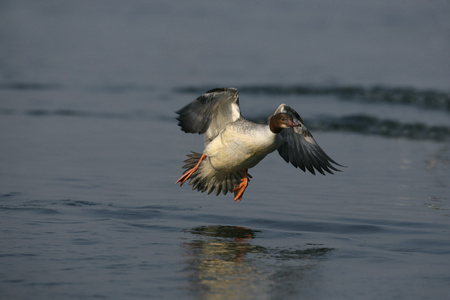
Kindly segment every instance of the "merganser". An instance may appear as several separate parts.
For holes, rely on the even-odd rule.
[[[325,176],[325,172],[341,171],[332,165],[342,166],[329,157],[316,142],[297,112],[286,104],[282,104],[269,116],[267,125],[254,123],[244,118],[240,113],[238,89],[232,88],[215,88],[200,96],[176,112],[180,116],[176,117],[183,132],[204,134],[204,150],[202,154],[194,152],[187,157],[184,174],[174,183],[180,183],[181,187],[189,178],[189,184],[199,191],[210,193],[215,190],[217,196],[221,192],[234,192],[234,200],[240,202],[252,176],[247,171],[256,165],[268,154],[276,150],[285,161],[303,170],[307,170],[315,175],[315,169]]]

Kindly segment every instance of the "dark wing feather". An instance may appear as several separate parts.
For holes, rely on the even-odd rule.
[[[287,162],[305,171],[307,170],[314,175],[316,170],[325,176],[325,172],[333,174],[333,171],[341,171],[331,164],[343,167],[342,166],[329,157],[316,142],[312,135],[306,127],[303,121],[296,111],[284,104],[281,104],[274,113],[284,112],[291,116],[294,122],[300,126],[284,129],[279,134],[282,139],[282,143],[277,149],[281,157]]]
[[[179,125],[184,132],[201,134],[205,133],[205,142],[207,143],[217,136],[222,129],[228,124],[235,121],[240,117],[241,117],[238,100],[238,91],[233,88],[218,88],[209,91],[197,98],[187,105],[176,112],[179,116],[177,118]]]

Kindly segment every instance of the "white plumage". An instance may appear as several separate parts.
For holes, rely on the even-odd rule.
[[[259,124],[247,120],[240,114],[238,90],[232,88],[218,88],[209,91],[199,97],[178,111],[177,110],[179,125],[184,132],[205,134],[205,147],[203,154],[195,153],[190,154],[186,162],[184,175],[176,182],[182,184],[189,179],[189,184],[199,191],[210,193],[215,190],[216,194],[235,191],[235,200],[240,201],[248,183],[248,175],[247,170],[255,166],[268,154],[277,149],[280,155],[288,162],[304,171],[308,169],[314,175],[316,170],[325,175],[324,171],[333,174],[332,170],[339,171],[332,163],[340,166],[327,155],[316,142],[304,124],[297,112],[285,104],[281,104],[269,117],[267,125]]]

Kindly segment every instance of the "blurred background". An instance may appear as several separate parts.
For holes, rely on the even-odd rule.
[[[212,3],[207,1],[176,2],[158,1],[134,1],[128,2],[114,1],[2,1],[1,8],[1,77],[3,84],[18,82],[60,86],[65,88],[86,87],[158,88],[191,85],[284,84],[381,85],[426,88],[447,88],[450,81],[449,48],[450,6],[447,1],[379,1],[375,3],[354,1],[260,1]]]

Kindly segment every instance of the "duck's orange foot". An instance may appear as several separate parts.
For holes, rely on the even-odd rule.
[[[194,167],[189,170],[188,170],[174,183],[176,184],[180,182],[181,182],[180,185],[181,187],[185,181],[191,177],[194,172],[198,169],[202,160],[206,158],[206,155],[202,154],[202,155],[197,163]]]
[[[245,169],[244,172],[244,176],[241,180],[240,184],[235,188],[233,189],[235,196],[234,200],[240,202],[245,191],[248,186],[248,178],[247,169]]]

